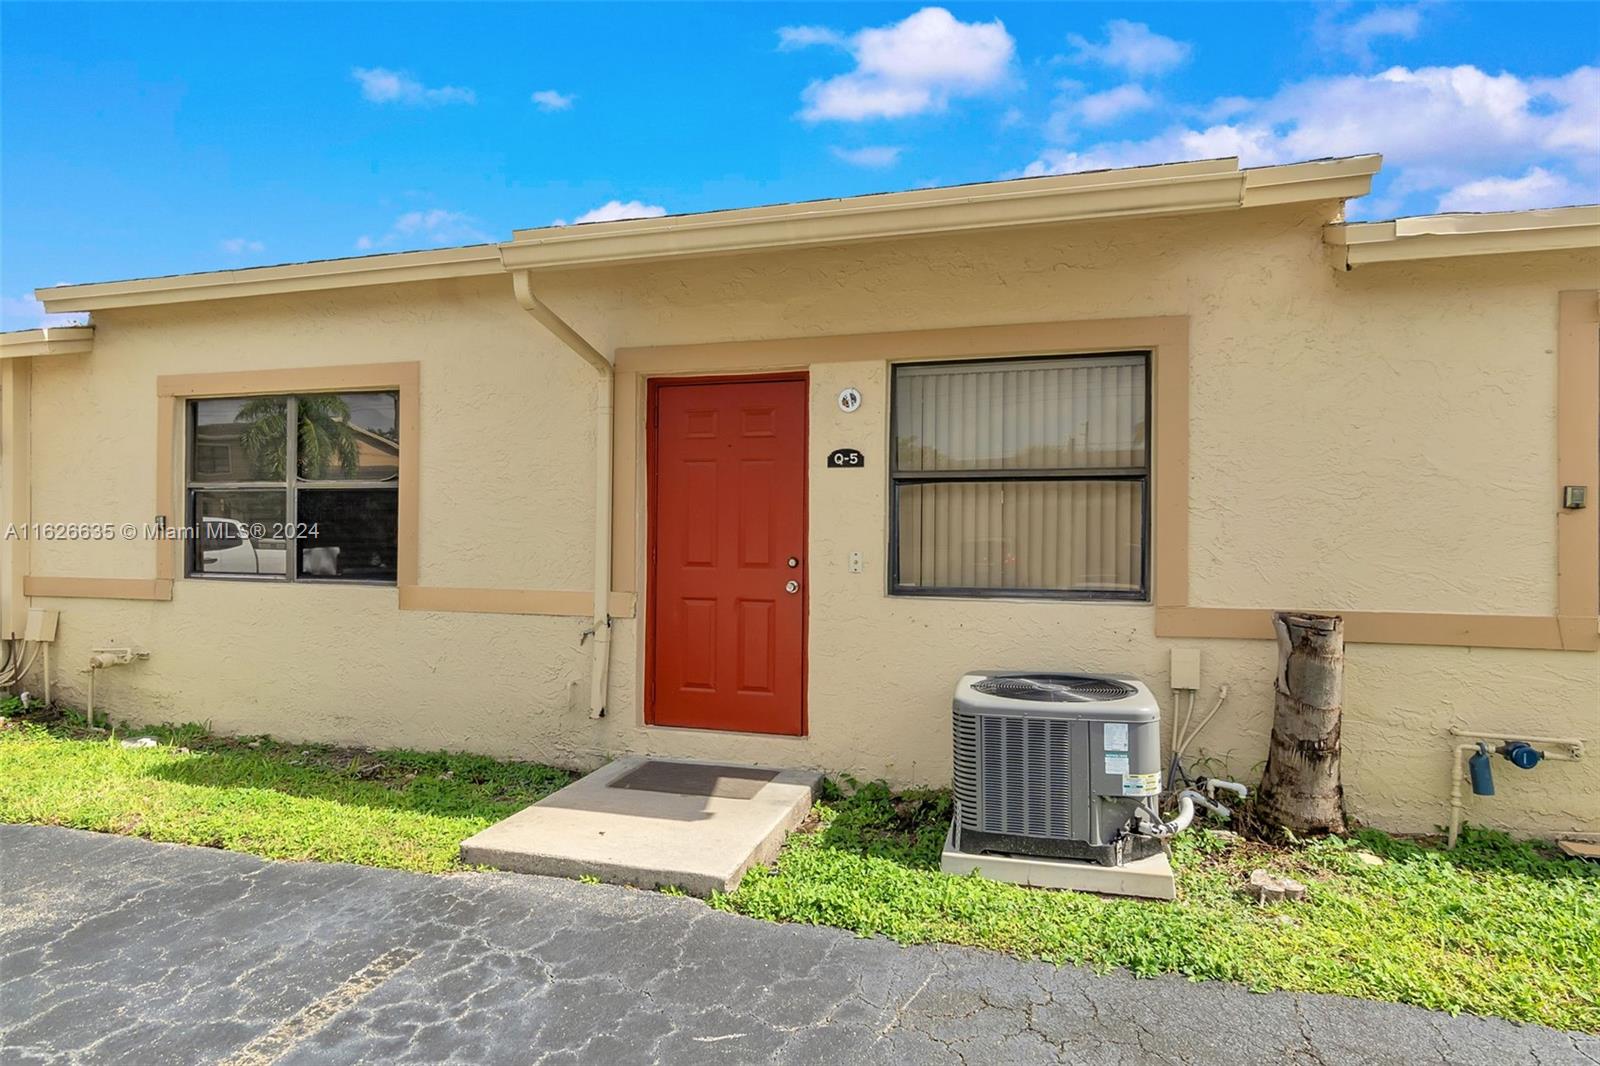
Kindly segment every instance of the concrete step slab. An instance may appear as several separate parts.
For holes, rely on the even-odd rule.
[[[766,769],[689,760],[671,760],[629,756],[617,760],[462,842],[461,855],[465,863],[517,872],[577,878],[587,875],[609,882],[649,888],[673,886],[700,897],[733,890],[750,867],[774,860],[787,834],[808,815],[821,774],[809,771]]]

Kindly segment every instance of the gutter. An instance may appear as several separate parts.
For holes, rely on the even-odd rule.
[[[592,626],[584,635],[593,637],[589,714],[592,719],[605,717],[608,692],[612,617],[609,612],[612,542],[612,464],[614,364],[547,305],[533,289],[531,272],[523,270],[512,273],[513,288],[518,304],[554,336],[598,371],[596,386],[595,428],[596,440],[594,561]]]
[[[1241,168],[1230,158],[1031,178],[751,208],[514,231],[514,240],[499,247],[507,270],[543,270],[665,260],[1117,218],[1172,216],[1292,203],[1341,200],[1367,194],[1382,157],[1369,155],[1258,168]]]
[[[0,359],[12,359],[74,354],[87,354],[93,349],[94,328],[90,325],[43,327],[0,334]]]
[[[1335,224],[1324,227],[1324,242],[1343,257],[1345,269],[1377,263],[1427,260],[1479,255],[1529,253],[1600,248],[1600,206],[1588,205],[1523,211],[1448,214],[1406,217],[1388,221]]]

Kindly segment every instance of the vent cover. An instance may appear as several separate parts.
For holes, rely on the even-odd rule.
[[[1068,777],[1068,721],[955,714],[955,786],[963,827],[977,831],[1062,839],[1071,837]]]
[[[973,684],[974,690],[987,695],[1040,702],[1067,703],[1118,700],[1133,695],[1136,690],[1133,686],[1108,678],[1061,674],[1039,674],[1027,676],[1003,676],[986,678]]]

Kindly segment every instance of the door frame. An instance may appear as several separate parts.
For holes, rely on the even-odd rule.
[[[686,729],[701,733],[735,733],[746,736],[800,739],[809,737],[808,693],[809,689],[809,594],[811,579],[809,512],[809,416],[810,412],[809,371],[679,376],[665,375],[647,377],[645,410],[646,498],[644,640],[644,724],[656,728]],[[659,483],[658,402],[661,389],[682,386],[757,383],[765,382],[799,382],[807,386],[801,414],[801,516],[804,529],[801,572],[800,703],[800,732],[794,735],[741,730],[722,730],[688,726],[656,725],[655,678],[657,600],[657,550]]]

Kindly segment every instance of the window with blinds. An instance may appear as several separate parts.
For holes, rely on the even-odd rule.
[[[1149,474],[1148,425],[1148,352],[897,366],[893,374],[891,583],[895,593],[1146,599]]]

